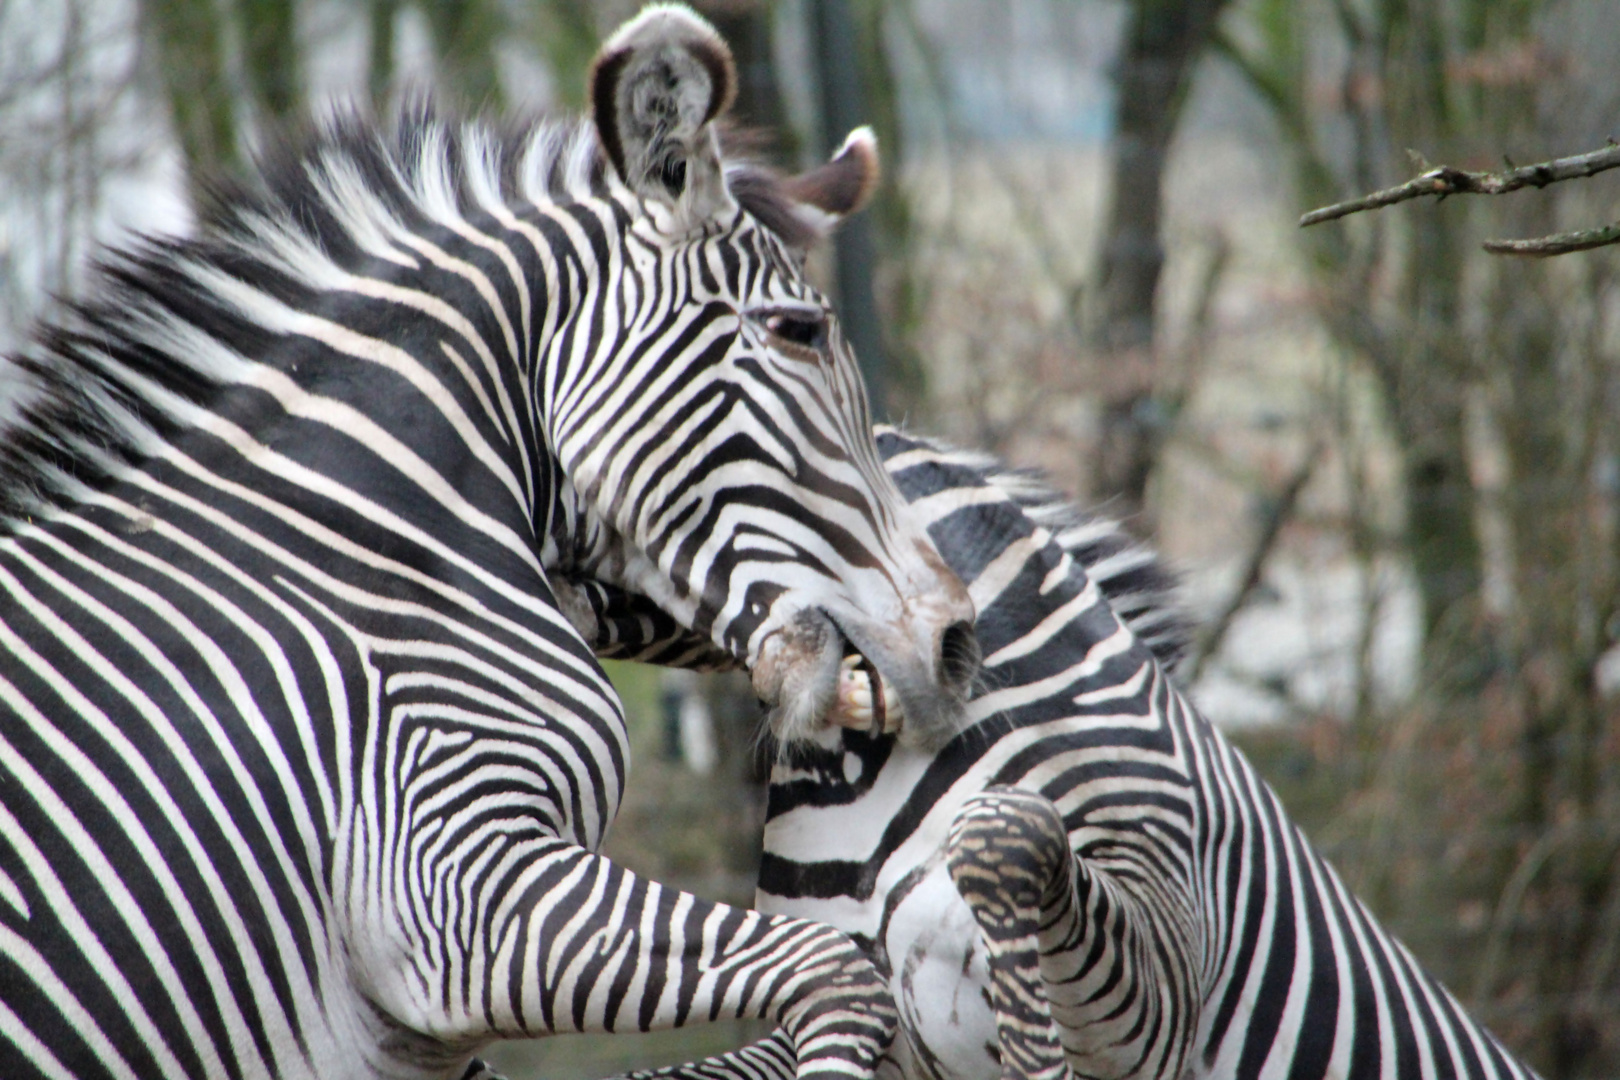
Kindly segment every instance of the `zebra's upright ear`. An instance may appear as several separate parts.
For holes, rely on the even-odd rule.
[[[684,212],[694,221],[717,215],[735,205],[725,185],[714,120],[730,106],[738,83],[730,50],[712,26],[681,4],[655,4],[619,28],[603,46],[591,68],[589,86],[592,115],[602,145],[615,171],[629,188],[642,197]]]
[[[852,131],[830,161],[787,179],[770,170],[744,162],[731,166],[728,175],[730,193],[751,214],[792,249],[802,255],[827,238],[843,219],[863,208],[876,189],[881,174],[875,136],[867,126]]]
[[[844,218],[859,211],[869,202],[879,183],[881,171],[875,134],[870,127],[863,126],[852,131],[828,162],[783,181],[783,192],[795,203],[799,218],[823,238]]]

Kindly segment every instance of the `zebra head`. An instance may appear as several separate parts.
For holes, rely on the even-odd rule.
[[[597,263],[543,358],[539,408],[563,471],[573,485],[588,544],[574,570],[645,596],[750,669],[778,737],[792,742],[819,726],[836,696],[841,659],[856,651],[877,670],[919,723],[910,737],[928,744],[953,735],[977,662],[971,601],[889,479],[874,445],[864,386],[836,318],[802,272],[802,245],[859,204],[875,179],[876,157],[871,135],[857,133],[822,170],[779,184],[723,162],[715,123],[734,95],[735,75],[729,50],[710,26],[682,6],[650,7],[610,38],[592,67],[591,114],[610,171],[605,197],[619,226],[576,246]]]

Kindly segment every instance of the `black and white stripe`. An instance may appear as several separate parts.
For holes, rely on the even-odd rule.
[[[887,431],[878,441],[893,476],[975,598],[985,659],[968,730],[935,755],[841,729],[828,729],[822,745],[784,758],[773,772],[758,907],[825,921],[854,935],[888,977],[901,1012],[901,1034],[886,1064],[908,1078],[1153,1077],[1317,1078],[1524,1077],[1531,1075],[1384,931],[1304,838],[1242,755],[1190,705],[1166,675],[1185,639],[1161,571],[1110,522],[1084,518],[1044,485],[986,459]],[[791,1047],[775,1038],[739,1054],[662,1073],[711,1080],[778,1076],[794,1062]]]
[[[724,1015],[780,1016],[798,1047],[801,1074],[866,1075],[888,1039],[894,1013],[870,964],[841,933],[799,920],[727,908],[636,878],[595,855],[626,782],[628,740],[618,700],[550,585],[576,573],[636,590],[737,661],[756,661],[784,629],[809,624],[871,643],[872,658],[939,702],[937,641],[970,610],[936,600],[962,587],[943,569],[879,464],[855,367],[787,243],[732,196],[711,126],[732,78],[723,44],[691,13],[663,5],[626,24],[598,65],[618,71],[590,123],[544,124],[506,135],[413,112],[388,131],[353,119],[329,124],[305,147],[271,156],[254,186],[222,195],[194,239],[141,242],[106,259],[95,296],[15,362],[30,385],[0,446],[0,1077],[457,1077],[488,1039],[580,1030],[638,1030]],[[664,163],[652,182],[602,152],[602,123],[619,124],[615,146]],[[648,131],[613,93],[629,94],[663,118]],[[920,598],[941,624],[896,615]],[[817,332],[782,338],[782,311]]]

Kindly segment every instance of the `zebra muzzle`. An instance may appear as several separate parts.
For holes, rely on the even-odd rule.
[[[971,622],[955,620],[933,632],[933,650],[923,649],[920,657],[908,646],[916,639],[846,615],[840,618],[819,608],[804,608],[790,616],[762,639],[750,668],[755,693],[766,706],[771,733],[784,745],[813,740],[830,727],[856,729],[875,734],[895,734],[918,746],[937,748],[961,730],[964,704],[978,668],[978,644]]]
[[[767,707],[771,731],[783,744],[806,739],[829,726],[852,728],[878,734],[898,732],[902,715],[897,695],[869,659],[853,648],[830,617],[817,609],[805,609],[763,640],[751,672],[755,692]]]
[[[840,663],[845,647],[844,638],[830,618],[819,610],[807,608],[799,611],[762,640],[750,671],[754,691],[767,708],[767,719],[773,735],[784,745],[810,738],[833,707],[838,693]]]

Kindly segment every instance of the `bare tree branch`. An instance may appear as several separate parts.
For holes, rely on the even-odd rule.
[[[1600,228],[1559,233],[1538,238],[1517,240],[1487,240],[1482,245],[1488,253],[1532,257],[1545,257],[1592,249],[1620,242],[1620,221]]]
[[[1306,227],[1359,212],[1430,195],[1442,197],[1453,194],[1503,194],[1531,186],[1539,188],[1563,180],[1588,177],[1620,165],[1620,144],[1612,144],[1601,150],[1522,167],[1513,167],[1498,173],[1470,172],[1443,165],[1429,170],[1405,183],[1361,197],[1311,211],[1300,218],[1300,227]]]

